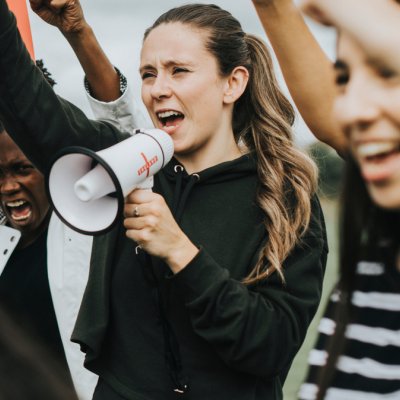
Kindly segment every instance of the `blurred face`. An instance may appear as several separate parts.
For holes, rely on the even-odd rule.
[[[11,226],[22,232],[22,240],[26,245],[35,240],[42,231],[47,223],[45,219],[49,210],[49,203],[46,195],[43,175],[34,167],[8,135],[4,132],[0,134],[0,197],[1,205]]]
[[[227,140],[233,141],[231,121],[233,105],[225,102],[225,97],[228,79],[220,76],[216,59],[205,47],[207,33],[180,23],[163,24],[152,30],[144,42],[141,54],[142,99],[155,126],[167,132],[174,140],[175,155],[182,158],[205,155],[211,151],[220,151],[227,147]]]
[[[335,65],[338,94],[335,106],[336,116],[350,141],[351,151],[359,166],[371,197],[378,206],[389,209],[400,209],[400,76],[379,63],[379,60],[369,59],[355,41],[341,33],[338,44],[338,60]]]

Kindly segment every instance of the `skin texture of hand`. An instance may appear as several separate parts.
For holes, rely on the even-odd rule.
[[[29,0],[32,10],[42,19],[46,22],[58,28],[64,34],[68,34],[81,32],[84,29],[88,27],[84,17],[83,11],[79,2],[79,0]]]
[[[124,225],[127,230],[126,235],[138,244],[145,251],[164,260],[169,266],[173,273],[177,273],[181,270],[195,257],[199,250],[182,231],[176,222],[172,214],[163,197],[148,190],[135,190],[127,196],[124,210],[125,218]]]

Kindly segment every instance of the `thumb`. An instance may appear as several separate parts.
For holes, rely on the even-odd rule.
[[[65,7],[68,2],[68,0],[50,0],[48,3],[50,8],[54,10],[55,11],[59,11]]]

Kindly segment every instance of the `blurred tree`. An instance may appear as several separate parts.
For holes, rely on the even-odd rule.
[[[333,199],[337,198],[341,191],[341,187],[344,167],[344,161],[331,147],[321,142],[316,142],[309,146],[308,151],[309,153],[316,163],[319,169],[319,195],[326,198]]]

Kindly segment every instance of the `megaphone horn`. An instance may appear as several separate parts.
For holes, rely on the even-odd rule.
[[[87,148],[74,146],[65,148],[57,154],[48,174],[46,182],[49,198],[55,212],[64,223],[73,229],[83,234],[96,235],[109,231],[117,222],[123,213],[124,197],[133,190],[139,188],[151,189],[153,185],[153,176],[169,162],[173,155],[173,142],[170,136],[162,130],[156,129],[136,130],[133,136],[99,152],[95,152]]]

